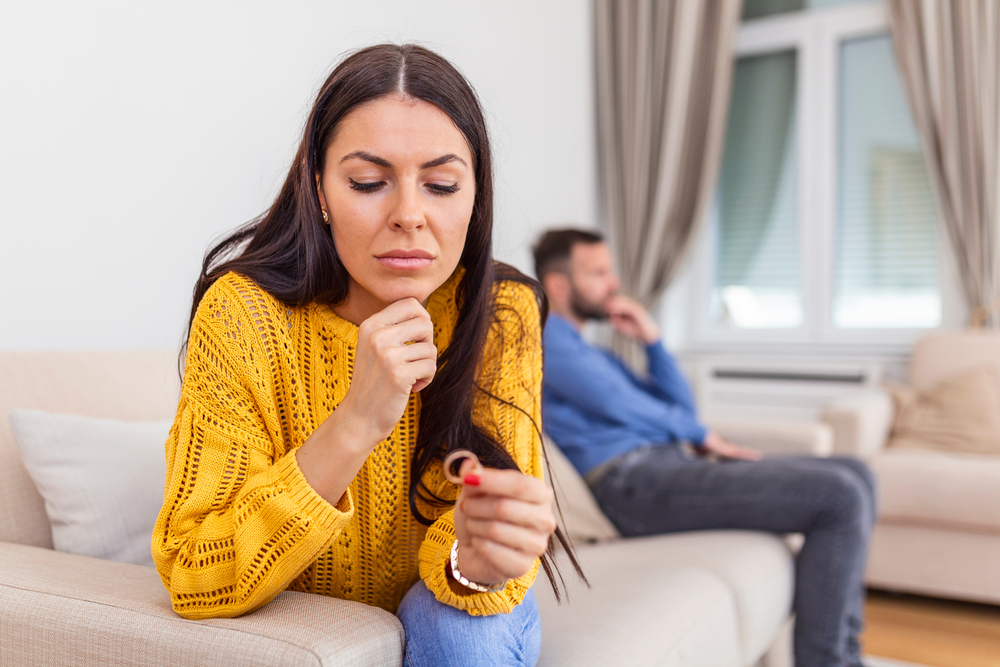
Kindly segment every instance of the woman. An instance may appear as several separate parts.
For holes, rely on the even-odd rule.
[[[235,616],[261,607],[286,588],[356,600],[398,613],[406,632],[408,665],[535,664],[541,643],[538,611],[530,588],[555,530],[551,491],[541,481],[541,312],[535,290],[508,267],[495,270],[491,254],[492,214],[491,154],[481,108],[471,87],[447,61],[420,46],[379,45],[359,51],[339,64],[320,90],[288,177],[270,210],[208,252],[194,295],[182,395],[167,445],[168,487],[152,541],[154,559],[177,613],[189,619]],[[461,486],[448,482],[440,463],[455,449],[471,450],[486,468],[466,459],[460,466]]]

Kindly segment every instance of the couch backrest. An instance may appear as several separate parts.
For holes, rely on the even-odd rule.
[[[985,363],[993,363],[1000,367],[1000,331],[992,330],[964,330],[931,334],[918,341],[914,347],[911,361],[910,384],[918,390],[928,390],[940,382],[957,376]]]
[[[0,540],[51,548],[52,538],[42,499],[23,465],[10,428],[8,413],[12,408],[31,408],[61,413],[139,421],[170,419],[176,411],[179,387],[175,351],[0,351]]]
[[[612,540],[618,538],[620,534],[615,526],[602,512],[584,480],[554,442],[546,436],[543,443],[543,452],[548,464],[545,469],[545,477],[548,484],[553,488],[557,502],[557,519],[564,532],[575,543],[596,542]]]
[[[52,548],[51,532],[43,501],[23,464],[10,428],[8,413],[13,408],[34,408],[52,412],[135,421],[169,419],[176,411],[179,387],[175,351],[56,351],[0,352],[0,541]],[[612,539],[618,535],[616,529],[598,508],[585,483],[551,441],[544,446],[555,479],[550,481],[558,494],[563,515],[560,523],[575,542]]]

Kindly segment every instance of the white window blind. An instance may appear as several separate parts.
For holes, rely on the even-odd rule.
[[[800,286],[798,220],[796,72],[797,51],[787,50],[739,58],[736,63],[718,191],[718,224],[715,287],[712,300],[715,320],[722,325],[739,328],[785,328],[801,326],[802,304]]]
[[[914,328],[939,326],[942,317],[939,283],[939,239],[933,190],[928,178],[918,138],[894,62],[890,37],[886,34],[842,41],[840,45],[838,132],[837,196],[835,283],[832,319],[834,326],[842,328]]]

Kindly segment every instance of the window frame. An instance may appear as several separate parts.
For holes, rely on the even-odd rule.
[[[712,321],[710,306],[716,275],[718,221],[717,198],[713,196],[702,231],[694,249],[691,268],[692,311],[687,334],[690,349],[731,350],[735,347],[787,346],[805,351],[811,349],[828,351],[841,348],[854,354],[864,348],[896,353],[907,349],[931,328],[835,328],[832,315],[835,283],[838,204],[838,120],[840,73],[840,44],[844,41],[889,33],[889,13],[884,3],[860,3],[785,13],[742,22],[732,57],[759,55],[792,49],[796,51],[796,85],[797,197],[799,241],[800,289],[803,307],[803,321],[801,327],[746,329],[727,327]],[[960,326],[965,314],[952,254],[944,226],[939,224],[941,319],[940,327]]]

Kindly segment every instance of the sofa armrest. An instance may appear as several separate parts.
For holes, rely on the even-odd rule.
[[[821,419],[832,428],[834,435],[834,453],[854,456],[868,461],[883,450],[892,426],[895,410],[891,397],[885,391],[875,390],[846,396],[830,404],[823,410]]]
[[[0,542],[0,637],[0,664],[91,665],[176,665],[181,664],[222,666],[275,665],[372,665],[398,666],[402,663],[404,640],[402,627],[394,615],[369,605],[302,593],[286,591],[258,611],[237,618],[188,621],[174,614],[169,597],[154,568],[77,556],[31,546]]]
[[[723,437],[739,445],[756,449],[770,455],[784,455],[829,456],[833,450],[833,432],[827,424],[814,421],[720,421],[711,423],[709,427]]]

